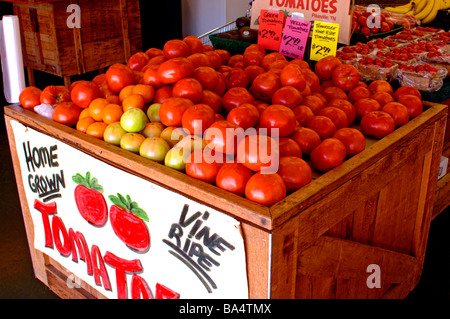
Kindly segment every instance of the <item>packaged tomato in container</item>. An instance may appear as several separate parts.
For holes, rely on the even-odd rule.
[[[435,92],[442,88],[443,84],[443,81],[446,77],[449,71],[445,68],[438,67],[425,62],[420,61],[416,63],[407,65],[408,64],[401,64],[396,71],[394,76],[399,82],[401,86],[409,85],[414,87],[421,91],[431,92]]]
[[[425,55],[423,56],[422,61],[423,61],[437,67],[444,68],[448,70],[446,71],[450,72],[450,53],[443,53],[439,51],[435,51],[433,52],[429,52]],[[448,72],[447,76],[449,76]]]
[[[419,22],[413,15],[409,15],[397,13],[393,13],[383,9],[382,12],[385,16],[386,20],[389,21],[393,22],[395,24],[402,25],[404,26],[403,30],[409,30],[413,28],[417,25],[419,24]]]
[[[361,77],[361,81],[370,82],[376,80],[380,80],[393,81],[395,73],[399,65],[394,63],[388,59],[383,59],[376,57],[371,56],[367,56],[367,57],[359,59],[355,67],[359,70]]]

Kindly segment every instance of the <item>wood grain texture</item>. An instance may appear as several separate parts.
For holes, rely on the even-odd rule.
[[[80,12],[81,28],[68,28],[67,21],[71,12],[66,12],[69,1],[56,1],[40,3],[15,3],[13,7],[14,13],[19,17],[24,65],[31,70],[38,70],[62,77],[67,77],[101,69],[116,63],[125,63],[132,54],[142,50],[142,43],[139,2],[135,0],[97,0],[81,0],[74,2],[80,6]]]
[[[309,184],[271,207],[265,207],[202,182],[176,171],[52,121],[16,106],[5,107],[7,126],[13,119],[41,132],[49,135],[106,163],[214,208],[240,221],[245,247],[250,298],[404,298],[416,285],[421,275],[436,191],[438,167],[443,144],[444,129],[448,111],[446,106],[432,103],[425,103],[427,110],[422,114],[380,141],[371,141],[367,149],[326,174],[320,175]],[[381,288],[369,288],[366,281],[369,275],[366,267],[371,264],[377,264],[381,270]],[[43,263],[39,257],[34,259],[38,270],[43,269],[48,273],[49,264],[57,270],[52,276],[65,271],[53,263]],[[24,207],[24,219],[29,221],[27,207]],[[16,176],[20,181],[20,171],[16,169]]]

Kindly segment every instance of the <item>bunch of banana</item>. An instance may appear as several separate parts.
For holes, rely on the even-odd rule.
[[[425,4],[421,10],[414,14],[414,15],[418,21],[419,19],[423,25],[429,23],[435,19],[439,10],[442,9],[449,9],[450,7],[450,0],[418,0],[423,3],[424,2]]]
[[[412,15],[423,24],[429,23],[434,20],[437,15],[439,9],[450,9],[450,0],[413,0],[408,3],[404,5],[392,7],[385,7],[384,9],[390,12],[394,13]]]
[[[404,5],[398,6],[392,7],[394,6],[388,6],[384,8],[386,10],[393,13],[404,14],[413,14],[418,2],[426,2],[423,0],[413,0],[408,3]]]

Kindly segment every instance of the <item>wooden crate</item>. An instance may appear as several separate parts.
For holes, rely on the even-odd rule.
[[[370,144],[367,149],[330,171],[314,179],[311,183],[272,206],[265,207],[189,177],[182,173],[168,168],[59,124],[16,106],[5,107],[5,116],[26,229],[36,276],[62,297],[80,298],[103,297],[85,285],[82,290],[68,289],[66,284],[67,274],[64,268],[33,247],[33,227],[28,206],[24,200],[24,193],[13,134],[10,121],[15,120],[72,146],[102,161],[141,178],[162,185],[168,189],[210,206],[241,221],[245,250],[250,298],[404,298],[415,286],[421,276],[433,206],[439,162],[447,116],[447,106],[426,102],[427,110],[421,115],[382,139]],[[381,272],[381,287],[369,288],[367,281],[371,273],[370,265],[378,265]]]
[[[32,3],[14,3],[14,12],[19,18],[21,33],[24,64],[27,68],[31,86],[35,84],[32,70],[37,70],[63,77],[67,86],[70,82],[70,76],[102,69],[114,63],[123,63],[134,53],[142,49],[139,1],[135,0],[102,0],[98,1],[90,0],[82,0],[76,1],[65,0],[56,2]],[[73,21],[70,17],[72,11],[67,12],[67,8],[71,3],[80,5],[80,28],[68,28],[67,20]]]

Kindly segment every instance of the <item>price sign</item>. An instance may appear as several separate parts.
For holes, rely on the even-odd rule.
[[[277,51],[279,50],[281,41],[284,23],[284,19],[285,15],[283,11],[261,10],[261,13],[259,21],[260,24],[258,32],[258,44],[265,48],[265,49]]]
[[[310,59],[316,61],[317,61],[324,57],[329,56],[335,56],[337,47],[339,32],[339,24],[319,21],[315,21],[313,31],[311,42],[311,46]]]
[[[284,55],[290,57],[297,59],[303,59],[310,30],[311,22],[293,18],[287,16],[285,26],[282,38],[279,52]]]

